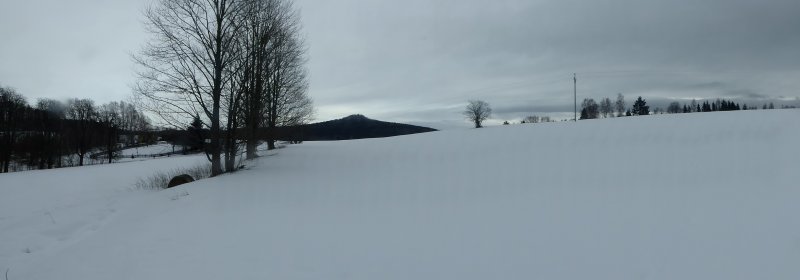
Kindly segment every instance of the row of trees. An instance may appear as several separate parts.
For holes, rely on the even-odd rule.
[[[591,119],[628,116],[647,115],[651,113],[650,108],[645,99],[640,96],[635,100],[632,108],[627,108],[624,95],[618,94],[616,100],[612,102],[611,98],[603,98],[599,103],[591,98],[584,99],[581,105],[581,110],[580,119]],[[692,100],[689,104],[682,105],[678,102],[671,102],[667,108],[665,113],[681,113],[704,112],[746,110],[755,110],[759,107],[750,107],[746,104],[742,105],[726,99],[717,99],[714,101],[704,100],[702,104],[696,100]],[[463,114],[469,120],[478,128],[482,126],[482,122],[490,117],[491,111],[489,104],[484,101],[478,100],[470,100]],[[549,117],[542,117],[534,115],[523,118],[522,123],[529,123],[552,122]],[[765,104],[761,109],[776,109],[773,103]],[[664,112],[659,108],[655,108],[654,113],[659,114]],[[503,124],[509,124],[507,121]]]
[[[0,172],[9,172],[12,163],[24,165],[29,168],[48,169],[76,164],[82,166],[88,154],[98,150],[103,151],[109,162],[114,158],[121,139],[128,144],[135,144],[138,135],[150,128],[149,120],[131,104],[123,102],[113,102],[96,107],[94,101],[87,99],[69,99],[66,103],[52,99],[40,99],[30,106],[25,97],[10,88],[0,87],[0,149]],[[77,156],[77,164],[71,160]]]
[[[548,116],[543,116],[531,115],[533,116],[528,116],[522,119],[521,123],[543,123],[552,122],[551,118]]]
[[[602,98],[599,104],[592,98],[583,99],[580,119],[593,119],[600,118],[617,117],[637,115],[650,115],[650,108],[647,104],[645,99],[640,96],[635,100],[631,109],[627,109],[625,98],[622,94],[618,94],[616,100],[612,103],[611,99],[607,98]]]
[[[650,115],[650,107],[641,96],[635,101],[631,109],[626,109],[624,95],[618,94],[616,102],[612,104],[610,98],[603,98],[598,105],[592,98],[583,99],[580,119],[591,119],[613,117],[615,116]],[[689,104],[682,104],[676,101],[670,103],[666,108],[666,112],[671,114],[678,113],[708,112],[723,111],[748,110],[753,110],[758,109],[758,107],[739,104],[730,100],[722,99],[717,99],[712,101],[704,99],[702,103],[696,100],[692,100]],[[776,109],[773,103],[765,104],[761,109]],[[660,114],[665,112],[660,108],[656,108],[653,113]]]
[[[307,94],[308,83],[304,43],[301,37],[298,13],[290,0],[162,0],[145,12],[147,29],[154,37],[134,59],[141,68],[135,89],[141,105],[175,127],[186,127],[191,120],[200,120],[208,132],[208,142],[205,149],[211,164],[211,176],[235,170],[235,161],[240,149],[240,144],[245,142],[246,158],[257,157],[256,150],[260,140],[266,140],[270,150],[275,148],[273,133],[261,133],[265,127],[269,132],[280,126],[303,124],[313,117],[312,101]]]
[[[754,106],[749,106],[746,104],[741,105],[732,101],[723,99],[717,99],[714,101],[710,101],[706,100],[701,104],[696,100],[693,99],[690,103],[681,105],[679,102],[672,102],[667,106],[666,112],[671,114],[678,113],[708,112],[721,111],[751,110],[759,109]],[[764,103],[762,109],[775,109],[774,104],[770,102],[769,104]]]

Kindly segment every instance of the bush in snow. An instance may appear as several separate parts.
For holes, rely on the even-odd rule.
[[[160,171],[148,177],[139,179],[136,183],[136,189],[151,190],[159,190],[168,188],[170,180],[179,175],[186,175],[191,176],[194,180],[198,180],[210,177],[210,163],[189,168],[180,168],[167,171]]]

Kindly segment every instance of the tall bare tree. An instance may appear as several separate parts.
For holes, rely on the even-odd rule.
[[[275,30],[274,41],[269,59],[271,66],[265,73],[268,82],[266,88],[267,96],[264,116],[266,121],[268,149],[275,149],[275,131],[278,127],[301,124],[310,120],[313,116],[313,107],[312,100],[307,96],[308,82],[307,71],[305,67],[306,59],[306,50],[304,41],[300,36],[300,25],[298,12],[289,0],[274,0],[277,8],[274,20]]]
[[[265,88],[267,81],[264,72],[268,70],[270,62],[268,58],[272,49],[271,44],[276,28],[274,21],[270,20],[276,11],[273,7],[276,1],[269,0],[265,1],[251,1],[247,6],[243,23],[245,30],[242,45],[246,50],[240,74],[240,89],[243,94],[242,99],[243,106],[242,119],[246,141],[246,158],[251,159],[257,156],[256,149],[260,140],[258,131],[264,124],[262,115],[265,105],[266,92]]]
[[[11,88],[0,87],[0,172],[9,172],[9,168],[15,146],[22,129],[21,124],[24,120],[24,112],[27,106],[27,102],[24,97]]]
[[[626,105],[624,97],[621,93],[618,93],[616,101],[614,105],[614,107],[617,113],[617,117],[620,117],[625,115],[625,111]]]
[[[680,113],[682,111],[681,108],[680,103],[676,101],[672,101],[668,106],[666,111],[670,114]]]
[[[596,119],[599,117],[600,113],[599,105],[591,98],[588,98],[583,100],[582,105],[581,115],[580,119]]]
[[[484,120],[488,119],[491,115],[492,110],[487,102],[480,100],[470,100],[463,114],[463,115],[475,125],[475,128],[481,128]]]
[[[66,118],[73,121],[74,127],[74,131],[71,132],[72,140],[79,158],[79,166],[83,166],[86,154],[91,150],[94,145],[94,138],[96,131],[94,124],[94,122],[98,120],[98,113],[93,101],[89,99],[80,99],[74,98],[67,101]]]
[[[140,80],[135,89],[144,106],[160,116],[163,120],[174,125],[184,126],[195,116],[204,116],[210,129],[210,139],[208,154],[211,165],[211,175],[215,176],[222,173],[221,156],[221,145],[222,139],[221,120],[225,119],[221,110],[227,94],[233,92],[231,83],[236,72],[230,69],[241,56],[241,49],[238,45],[245,0],[162,0],[145,11],[147,31],[154,37],[134,59],[143,70],[138,73]]]
[[[601,114],[603,118],[606,118],[610,116],[613,117],[614,115],[614,109],[612,103],[610,99],[606,97],[601,100],[599,109]]]

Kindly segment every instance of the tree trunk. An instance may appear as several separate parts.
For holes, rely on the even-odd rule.
[[[219,89],[215,89],[216,94],[214,96],[211,122],[210,135],[210,143],[209,147],[211,155],[211,176],[213,177],[219,175],[223,173],[221,162],[221,139],[220,122],[219,118],[220,114],[220,96],[221,88]]]
[[[256,137],[252,137],[246,144],[246,159],[253,159],[257,157],[258,157],[257,152],[258,141]]]
[[[225,158],[225,171],[227,172],[231,172],[235,171],[235,163],[236,149],[235,144],[231,143],[230,139],[227,140],[225,151],[226,149]]]

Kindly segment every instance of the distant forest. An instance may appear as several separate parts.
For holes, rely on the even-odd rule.
[[[72,98],[64,102],[52,99],[39,99],[32,106],[27,102],[26,98],[10,88],[0,87],[0,172],[12,171],[12,162],[19,164],[14,168],[37,169],[45,169],[79,165],[83,166],[89,156],[96,160],[101,158],[109,162],[116,156],[115,152],[123,146],[131,146],[155,141],[148,119],[131,104],[123,102],[112,102],[97,107],[92,100]],[[99,154],[92,155],[97,150]]]
[[[52,99],[40,99],[30,105],[26,98],[12,89],[0,87],[0,147],[0,172],[7,172],[34,169],[47,169],[110,162],[120,158],[119,150],[153,144],[157,141],[165,141],[180,148],[168,154],[180,153],[207,152],[209,131],[199,118],[195,118],[190,125],[182,129],[166,129],[153,127],[148,118],[132,104],[124,102],[113,102],[97,106],[92,100],[72,98],[64,102]],[[293,142],[329,140],[342,140],[385,137],[434,131],[435,129],[404,124],[373,120],[361,115],[353,115],[345,118],[317,123],[259,129],[256,138]],[[244,138],[245,131],[236,133]]]
[[[688,102],[683,103],[676,101],[671,102],[666,109],[658,108],[651,110],[646,100],[640,96],[636,99],[631,107],[628,107],[625,98],[622,94],[618,94],[616,100],[613,101],[609,98],[604,98],[597,102],[591,98],[587,98],[582,101],[579,120],[603,118],[659,114],[670,114],[685,113],[706,112],[729,111],[767,109],[776,109],[773,102],[765,103],[761,106],[753,106],[724,99],[706,100],[698,100],[694,99]],[[544,116],[531,115],[523,118],[522,123],[530,123],[549,122],[553,121],[550,117]],[[795,106],[783,105],[783,109],[795,108]]]

